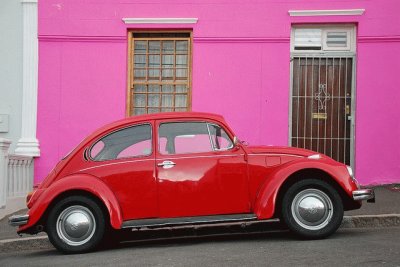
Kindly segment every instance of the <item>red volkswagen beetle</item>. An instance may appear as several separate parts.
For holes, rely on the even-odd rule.
[[[246,146],[240,142],[220,115],[189,112],[185,113],[165,113],[132,117],[109,124],[90,135],[68,155],[62,159],[45,179],[27,198],[28,214],[10,217],[10,225],[19,226],[18,233],[34,234],[43,231],[47,233],[52,244],[59,250],[67,253],[84,252],[94,249],[100,243],[107,232],[124,228],[159,227],[204,223],[261,220],[279,218],[296,234],[306,238],[324,238],[335,232],[341,223],[344,210],[361,208],[361,200],[374,200],[374,193],[370,188],[361,190],[350,168],[328,157],[309,150],[285,147]]]

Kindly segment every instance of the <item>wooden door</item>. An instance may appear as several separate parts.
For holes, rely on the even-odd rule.
[[[291,145],[297,147],[313,150],[327,155],[338,161],[350,165],[351,161],[352,132],[351,128],[352,114],[352,91],[353,57],[294,57],[292,62],[293,72],[291,110]]]

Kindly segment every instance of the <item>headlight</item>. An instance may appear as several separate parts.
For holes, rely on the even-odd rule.
[[[360,189],[360,185],[354,176],[354,174],[352,168],[350,166],[346,166],[349,174],[352,179],[355,183],[358,189]]]

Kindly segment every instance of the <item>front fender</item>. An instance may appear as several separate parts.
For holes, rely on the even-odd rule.
[[[81,174],[77,175],[73,175],[65,177],[57,181],[43,191],[28,212],[29,218],[28,223],[19,228],[18,232],[23,232],[36,224],[40,219],[50,204],[56,197],[65,192],[73,190],[80,190],[85,191],[97,197],[101,201],[103,202],[109,213],[111,226],[115,229],[120,229],[122,224],[122,214],[117,200],[114,194],[106,185],[103,181],[93,176],[85,174]]]
[[[357,186],[351,178],[343,164],[340,163],[327,158],[317,159],[319,160],[304,159],[298,160],[287,163],[280,166],[274,171],[268,177],[258,192],[258,194],[254,206],[254,212],[259,219],[268,219],[273,217],[275,212],[277,197],[280,189],[286,180],[293,174],[299,171],[307,169],[317,169],[326,173],[340,186],[341,186],[350,198],[352,195],[352,191],[357,189]]]

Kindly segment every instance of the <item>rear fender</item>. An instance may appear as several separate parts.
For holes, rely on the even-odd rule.
[[[57,181],[43,191],[28,212],[29,218],[27,225],[20,226],[18,232],[23,232],[36,224],[41,218],[54,199],[64,193],[77,190],[84,191],[98,198],[104,205],[108,211],[111,225],[114,229],[120,229],[122,224],[122,214],[117,200],[114,194],[103,181],[93,176],[84,174],[68,176]]]
[[[275,212],[278,193],[285,181],[293,174],[299,171],[307,169],[317,169],[324,172],[330,176],[337,184],[343,188],[345,193],[350,197],[352,196],[352,191],[356,190],[357,186],[352,180],[345,167],[340,163],[325,158],[316,160],[303,159],[281,165],[273,172],[268,177],[260,189],[257,196],[254,206],[254,212],[259,219],[268,219],[273,217]]]

